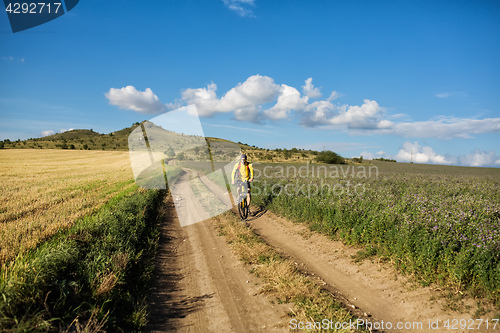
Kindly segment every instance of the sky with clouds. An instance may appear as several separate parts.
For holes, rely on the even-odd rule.
[[[500,111],[497,102],[500,83],[500,2],[496,1],[265,1],[261,0],[163,1],[106,1],[89,0],[80,2],[70,13],[36,28],[12,34],[5,11],[0,17],[0,139],[40,137],[75,128],[85,128],[107,133],[186,105],[196,105],[205,134],[268,148],[331,149],[346,157],[391,158],[404,162],[500,167]]]

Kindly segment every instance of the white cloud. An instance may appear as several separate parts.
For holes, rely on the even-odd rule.
[[[60,133],[64,133],[65,132],[74,130],[74,128],[69,128],[71,129],[62,129],[58,132]]]
[[[42,137],[49,136],[54,134],[56,133],[52,130],[44,130],[46,131],[42,131],[41,134]]]
[[[309,78],[305,80],[305,84],[306,85],[302,86],[304,94],[308,97],[311,98],[317,98],[321,96],[322,95],[319,88],[315,87],[314,86],[312,83],[313,78]]]
[[[267,76],[253,75],[248,78],[245,82],[239,84],[227,92],[220,100],[221,109],[226,112],[237,109],[271,102],[275,100],[280,90],[280,86],[274,83],[273,79]]]
[[[190,88],[187,89],[182,92],[182,99],[186,101],[189,104],[195,104],[197,108],[198,114],[201,116],[211,116],[218,112],[218,105],[219,101],[216,94],[217,86],[215,83],[211,83],[205,88],[198,88],[194,89]]]
[[[292,110],[304,110],[308,103],[308,96],[301,97],[300,92],[296,89],[288,85],[282,84],[280,88],[277,103],[273,107],[269,109],[264,111],[264,115],[268,118],[273,120],[286,119]]]
[[[342,94],[336,91],[332,91],[332,92],[328,98],[328,99],[326,100],[331,101],[335,100],[342,96]]]
[[[441,98],[447,98],[451,96],[451,93],[445,92],[441,92],[443,93],[439,93],[435,95],[436,97]]]
[[[500,132],[500,118],[472,119],[442,118],[441,119],[417,122],[396,123],[389,131],[383,132],[381,134],[392,134],[401,135],[407,137],[438,138],[442,139],[463,138],[471,138],[471,134],[476,134],[496,132]]]
[[[131,110],[146,114],[152,114],[164,112],[168,110],[167,106],[161,103],[158,97],[154,94],[150,88],[148,88],[143,92],[139,91],[133,86],[130,85],[119,89],[111,88],[105,95],[111,105],[115,105],[122,109]]]
[[[24,63],[25,59],[24,57],[18,57],[8,56],[5,56],[1,57],[1,59],[7,61],[11,62],[17,59],[17,61],[20,61],[18,62]]]
[[[467,166],[478,167],[491,166],[500,165],[500,156],[497,156],[495,151],[491,151],[487,152],[476,148],[474,151],[466,155],[458,155],[458,156],[447,154],[441,155],[434,151],[432,147],[428,146],[422,146],[417,142],[406,141],[397,154],[393,156],[382,151],[375,153],[381,157],[395,159],[399,162],[405,162],[424,163]],[[369,159],[376,158],[374,154],[368,151],[363,151],[361,155]]]
[[[452,92],[443,92],[435,94],[435,97],[441,98],[458,97],[467,97],[468,95],[466,92],[462,91],[456,91]]]
[[[182,99],[189,104],[195,104],[200,116],[211,116],[218,112],[234,112],[235,119],[253,122],[258,122],[262,105],[274,101],[280,92],[280,86],[274,83],[273,79],[266,76],[254,75],[249,77],[246,81],[229,90],[224,96],[218,99],[216,94],[217,86],[215,83],[208,84],[207,88],[187,89],[182,92]]]
[[[223,0],[223,3],[231,10],[237,13],[239,16],[244,17],[253,17],[254,15],[252,9],[249,8],[249,6],[254,6],[254,0]]]
[[[382,157],[385,158],[391,158],[391,156],[385,152],[383,151],[379,151],[374,154],[375,153],[370,152],[365,150],[366,151],[361,152],[360,156],[363,156],[364,159],[374,160],[373,159]]]
[[[329,141],[327,142],[317,142],[309,144],[305,144],[297,145],[295,148],[317,150],[315,151],[331,150],[337,152],[345,152],[354,151],[362,149],[379,148],[379,146],[375,146],[367,143],[353,142],[333,142]]]
[[[366,151],[362,151],[364,152],[361,152],[360,156],[363,156],[364,159],[374,160],[372,159],[377,158],[373,153]]]
[[[350,128],[363,129],[388,128],[393,124],[391,121],[383,119],[383,110],[376,101],[365,99],[363,104],[360,106],[349,106],[346,111],[342,112],[338,115],[331,119],[330,123],[335,124],[346,125]]]
[[[500,157],[497,157],[495,151],[490,151],[488,152],[480,150],[476,148],[475,151],[470,153],[466,155],[459,156],[458,159],[461,165],[472,166],[478,167],[479,166],[491,166],[500,164]]]
[[[376,101],[365,99],[361,106],[350,106],[346,105],[340,106],[335,106],[329,101],[318,101],[310,104],[303,115],[302,124],[306,126],[328,125],[345,126],[351,129],[371,130],[376,129],[383,129],[390,128],[394,123],[384,118],[383,110]]]
[[[421,146],[416,142],[411,142],[407,141],[395,156],[396,161],[407,162],[423,163],[444,164],[450,164],[454,162],[442,155],[437,154],[432,147],[428,146]]]
[[[342,95],[334,90],[327,99],[311,101],[311,98],[318,97],[322,94],[312,83],[312,78],[306,79],[302,95],[296,88],[283,84],[276,84],[270,76],[253,75],[229,90],[221,97],[217,97],[217,85],[213,82],[202,88],[188,88],[181,92],[181,99],[172,104],[163,104],[150,88],[142,92],[131,86],[118,89],[112,88],[105,94],[111,104],[122,108],[144,113],[160,113],[180,107],[185,104],[195,104],[200,116],[213,116],[218,113],[233,113],[236,120],[258,123],[267,120],[277,121],[291,119],[295,112],[302,126],[344,131],[350,134],[383,134],[403,136],[409,138],[436,138],[440,139],[471,138],[473,134],[494,133],[500,132],[500,118],[490,118],[480,119],[440,117],[424,121],[413,122],[404,114],[389,115],[375,100],[365,99],[361,105],[341,105],[333,101]],[[267,104],[275,102],[271,107]]]
[[[312,127],[320,125],[328,125],[330,120],[334,115],[335,106],[329,101],[315,101],[307,106],[302,114],[301,125],[308,127]]]

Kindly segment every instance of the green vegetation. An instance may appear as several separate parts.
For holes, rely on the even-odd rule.
[[[146,306],[145,299],[154,266],[154,259],[159,232],[157,228],[158,210],[166,191],[141,191],[133,194],[123,193],[115,197],[96,214],[83,218],[67,231],[58,233],[35,250],[20,256],[3,266],[0,278],[0,331],[10,330],[35,332],[68,331],[139,331],[146,325]]]
[[[216,158],[232,159],[232,155],[229,151],[229,147],[238,148],[248,155],[249,161],[254,162],[312,162],[321,153],[311,150],[294,148],[290,149],[279,149],[271,150],[239,142],[237,143],[219,138],[209,137],[205,138],[191,135],[180,134],[164,130],[144,120],[142,123],[136,122],[130,127],[106,134],[97,133],[91,129],[78,129],[39,138],[12,141],[8,139],[0,141],[0,149],[57,149],[125,151],[129,150],[129,136],[138,126],[145,125],[148,135],[147,141],[155,144],[155,149],[164,153],[167,158],[174,158],[178,152],[182,151],[185,153],[179,157],[186,160],[202,160],[209,159],[208,150],[200,148],[207,143],[215,148]],[[344,163],[342,157],[338,156],[333,163]],[[186,145],[193,148],[186,151]],[[331,163],[326,161],[319,161],[325,163]],[[217,147],[220,153],[217,154]]]
[[[397,162],[396,160],[392,159],[388,159],[381,157],[379,158],[373,159],[376,160],[380,161],[393,162]]]
[[[262,292],[271,295],[276,298],[279,304],[291,303],[289,317],[297,322],[320,322],[325,319],[330,320],[334,323],[354,321],[358,319],[342,306],[341,302],[336,299],[328,292],[324,290],[310,279],[298,271],[293,263],[279,255],[272,247],[267,244],[250,229],[243,224],[234,214],[226,213],[213,218],[220,234],[224,236],[238,257],[250,267],[250,271],[263,280]],[[352,332],[348,329],[322,329],[321,331]],[[370,330],[360,327],[356,332],[367,332]],[[318,330],[307,330],[308,331],[320,331]]]
[[[83,129],[73,130],[40,138],[32,138],[23,141],[19,140],[15,141],[5,140],[0,143],[5,148],[28,149],[66,149],[89,150],[128,150],[128,135],[138,126],[134,123],[131,127],[107,134],[102,134],[89,130]]]
[[[323,151],[319,153],[316,157],[316,161],[321,163],[334,164],[346,164],[346,162],[344,158],[334,152],[327,150],[328,151]]]
[[[465,291],[475,297],[488,297],[498,308],[500,304],[500,205],[500,169],[473,168],[377,162],[378,171],[372,170],[371,175],[366,166],[328,166],[305,177],[292,174],[274,172],[272,167],[266,171],[266,176],[253,186],[254,204],[261,205],[295,221],[307,223],[312,230],[327,234],[348,244],[357,244],[365,247],[364,256],[375,254],[393,262],[401,271],[414,276],[424,285],[436,283],[454,290]],[[260,165],[261,170],[267,165]]]

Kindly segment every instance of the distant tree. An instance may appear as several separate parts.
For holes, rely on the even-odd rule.
[[[64,142],[59,146],[63,149],[68,149],[68,146],[66,142]]]
[[[83,147],[84,150],[87,150],[88,149],[88,145],[86,144],[84,144]]]
[[[185,159],[185,155],[182,151],[181,153],[177,154],[176,158],[181,161]]]
[[[4,143],[2,140],[0,143],[0,149],[4,149]]]
[[[173,148],[172,147],[168,148],[165,152],[165,155],[168,157],[172,158],[175,157],[175,152]]]
[[[382,157],[380,158],[373,159],[376,160],[390,162],[397,162],[396,160],[392,159],[387,159]]]
[[[354,157],[353,160],[356,164],[357,163],[362,163],[363,161],[363,156],[358,157],[360,158]]]
[[[75,149],[75,145],[74,144],[70,144],[69,148],[71,149]]]
[[[293,153],[297,153],[300,151],[298,149],[294,147],[294,148],[291,149],[291,152]]]
[[[315,161],[330,164],[344,164],[346,163],[344,158],[332,151],[328,150],[327,151],[323,151],[318,154]]]
[[[287,150],[286,148],[284,149],[283,150],[283,154],[285,159],[287,159],[291,158],[292,154],[292,152]]]

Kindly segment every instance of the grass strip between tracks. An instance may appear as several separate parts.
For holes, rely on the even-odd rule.
[[[219,234],[224,236],[238,257],[250,267],[250,271],[264,281],[260,292],[276,297],[278,303],[291,303],[290,321],[285,325],[291,329],[302,322],[307,331],[335,331],[335,329],[322,329],[325,327],[307,329],[307,323],[319,323],[324,324],[325,320],[332,323],[342,323],[351,321],[355,322],[356,318],[346,309],[328,292],[316,284],[309,278],[298,271],[293,263],[279,255],[272,247],[267,244],[231,212],[227,212],[214,218]],[[351,332],[351,330],[340,329],[339,332]],[[366,329],[359,332],[368,332]]]

